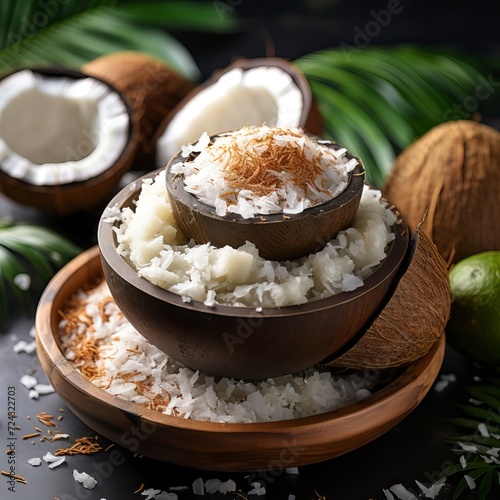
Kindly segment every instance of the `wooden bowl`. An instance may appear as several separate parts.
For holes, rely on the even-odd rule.
[[[281,261],[297,259],[322,249],[327,242],[335,238],[339,231],[350,227],[358,209],[364,186],[365,171],[361,161],[357,157],[358,164],[350,175],[348,187],[336,197],[322,204],[309,208],[298,214],[278,214],[260,215],[246,220],[238,214],[231,213],[224,216],[217,215],[215,208],[202,202],[194,195],[184,189],[184,176],[170,173],[173,166],[188,159],[179,152],[171,160],[167,166],[166,181],[171,200],[175,219],[184,234],[199,243],[210,243],[218,248],[227,245],[237,248],[249,241],[255,244],[264,259]],[[325,146],[337,150],[342,147],[329,141]],[[351,154],[345,153],[348,159],[354,158]]]
[[[320,415],[279,422],[246,424],[222,424],[190,420],[166,415],[131,402],[127,402],[98,388],[86,380],[66,359],[62,353],[58,333],[59,313],[70,296],[84,285],[102,277],[99,250],[95,247],[83,253],[68,264],[54,277],[43,294],[36,313],[36,335],[37,351],[43,368],[56,392],[79,418],[91,428],[109,439],[142,455],[171,463],[195,468],[224,471],[255,471],[306,465],[336,457],[360,447],[378,437],[398,423],[416,407],[428,392],[440,370],[445,350],[444,338],[435,344],[428,354],[398,372],[388,384],[360,402]]]
[[[374,314],[386,295],[405,256],[409,243],[409,232],[404,221],[394,226],[396,237],[390,246],[387,256],[377,269],[358,289],[300,305],[277,308],[264,308],[259,312],[252,308],[218,305],[210,307],[196,300],[185,302],[180,295],[165,290],[142,278],[117,252],[114,224],[102,218],[98,230],[98,239],[105,278],[116,303],[130,323],[156,347],[191,368],[215,375],[247,379],[261,379],[299,371],[321,362],[347,345]],[[159,171],[148,174],[123,189],[109,202],[108,207],[132,207],[141,189],[142,179],[155,177]]]
[[[121,177],[131,168],[137,151],[138,131],[137,119],[133,114],[129,104],[118,90],[102,79],[92,76],[93,79],[97,80],[111,88],[120,96],[126,108],[129,119],[128,135],[126,145],[120,156],[102,173],[86,180],[54,185],[36,185],[19,178],[15,178],[0,169],[0,191],[15,202],[28,206],[53,215],[66,216],[79,212],[89,211],[104,202],[115,193]],[[75,79],[87,78],[89,75],[68,68],[56,67],[39,68],[29,68],[33,73],[51,77],[64,77]]]

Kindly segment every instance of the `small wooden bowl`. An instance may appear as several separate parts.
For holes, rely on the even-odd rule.
[[[390,246],[387,256],[377,269],[358,289],[300,305],[277,308],[264,308],[258,312],[252,308],[217,305],[211,308],[198,301],[184,302],[181,296],[163,289],[142,278],[117,252],[114,223],[101,219],[98,230],[98,239],[105,278],[116,303],[130,323],[155,346],[175,359],[190,367],[214,375],[248,379],[261,379],[300,371],[328,358],[348,344],[377,310],[387,293],[409,247],[409,231],[403,219],[394,227],[396,237]],[[108,204],[109,208],[133,207],[141,189],[143,179],[153,178],[158,174],[158,170],[146,175],[120,191]]]
[[[43,212],[58,216],[67,216],[79,212],[89,211],[103,203],[114,194],[121,178],[132,166],[137,151],[138,131],[137,119],[134,115],[127,101],[117,89],[102,79],[92,76],[92,78],[108,86],[121,96],[129,117],[129,126],[126,146],[116,161],[100,174],[83,181],[54,185],[36,185],[11,176],[0,169],[0,191],[8,197],[18,203],[35,208]],[[90,75],[64,67],[42,67],[29,69],[36,74],[52,77],[64,77],[75,79],[86,78]],[[29,136],[25,139],[29,141]]]
[[[322,249],[327,242],[335,238],[339,231],[350,227],[358,209],[364,187],[365,170],[359,158],[358,164],[350,175],[348,187],[336,197],[322,204],[309,208],[298,214],[269,214],[247,219],[233,213],[222,216],[217,215],[215,208],[202,202],[194,195],[185,190],[183,175],[170,173],[173,166],[188,159],[179,152],[171,160],[167,166],[166,181],[171,200],[175,219],[184,234],[198,243],[210,243],[218,248],[227,245],[237,248],[249,241],[255,244],[261,257],[268,260],[294,260]],[[337,150],[342,147],[332,142],[324,143],[325,147]],[[355,157],[346,152],[346,157],[350,159]]]
[[[375,439],[398,423],[418,405],[430,389],[440,370],[445,350],[444,338],[433,346],[428,354],[398,372],[390,383],[360,402],[320,415],[285,421],[248,424],[222,424],[184,419],[166,415],[131,402],[127,402],[98,388],[84,378],[62,354],[58,333],[59,313],[71,295],[82,287],[102,277],[102,272],[98,248],[94,247],[73,260],[56,275],[46,289],[40,301],[36,315],[36,334],[37,352],[46,375],[57,393],[78,417],[92,429],[115,442],[147,457],[193,468],[224,471],[254,471],[307,465],[345,454]],[[124,439],[124,436],[141,436],[145,439]]]

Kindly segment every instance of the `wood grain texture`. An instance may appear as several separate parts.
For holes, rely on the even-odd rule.
[[[209,307],[198,301],[184,302],[181,296],[165,290],[138,276],[137,272],[117,253],[113,223],[101,220],[98,230],[98,239],[105,278],[115,301],[131,324],[156,347],[193,369],[200,369],[208,374],[248,379],[261,379],[299,371],[318,363],[335,353],[350,341],[372,316],[385,296],[408,248],[409,233],[403,220],[395,229],[396,237],[389,250],[388,255],[374,273],[366,279],[363,286],[351,292],[346,292],[300,305],[277,308],[264,308],[259,313],[252,308],[225,306]],[[141,183],[139,179],[134,192],[127,186],[110,201],[109,207],[131,206],[139,194]],[[143,179],[157,176],[157,171],[144,175]]]
[[[83,422],[100,434],[132,451],[151,458],[194,468],[223,471],[257,471],[306,465],[329,459],[349,452],[375,439],[398,423],[418,405],[430,389],[440,370],[445,350],[444,335],[427,354],[395,375],[391,382],[364,400],[337,410],[316,416],[278,422],[247,424],[221,424],[183,419],[166,415],[120,399],[94,386],[72,367],[62,354],[57,336],[57,325],[60,319],[58,311],[72,293],[102,275],[98,248],[94,247],[80,255],[59,272],[45,290],[36,314],[36,334],[37,350],[43,369],[57,393]]]

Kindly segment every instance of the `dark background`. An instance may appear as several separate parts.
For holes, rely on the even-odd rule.
[[[497,2],[485,0],[464,1],[436,0],[386,0],[382,1],[330,0],[293,0],[289,1],[257,0],[230,0],[210,1],[221,17],[232,14],[243,20],[244,32],[233,36],[195,36],[191,33],[174,32],[182,43],[190,49],[205,77],[215,69],[225,66],[235,57],[258,57],[273,55],[293,59],[317,50],[364,43],[361,33],[368,34],[372,45],[389,45],[407,43],[429,46],[452,47],[475,54],[500,56],[500,28]],[[375,28],[373,22],[379,14],[379,31]]]
[[[244,27],[241,33],[221,35],[203,35],[177,30],[170,31],[191,51],[205,78],[237,57],[258,57],[273,55],[293,59],[317,50],[355,44],[374,19],[374,12],[381,16],[390,6],[398,10],[370,42],[375,45],[388,45],[404,43],[458,48],[472,55],[499,57],[500,53],[500,31],[496,3],[480,0],[472,2],[415,0],[364,2],[340,0],[299,0],[293,1],[224,0],[211,2],[221,15],[231,12],[241,17]],[[461,387],[471,382],[473,374],[465,359],[448,348],[442,374],[456,373],[457,381],[441,394],[432,390],[415,412],[381,438],[350,454],[319,464],[301,468],[298,477],[281,473],[266,479],[267,500],[287,499],[290,492],[299,500],[318,500],[384,499],[383,490],[398,482],[417,493],[416,479],[427,485],[434,480],[445,465],[459,460],[445,440],[456,431],[446,420],[454,414],[456,404],[466,399]],[[243,491],[249,491],[248,476],[244,474],[211,473],[174,466],[135,456],[130,452],[120,449],[125,460],[91,492],[78,489],[71,476],[73,467],[97,475],[96,464],[106,460],[105,452],[91,457],[73,456],[70,463],[50,472],[45,465],[32,469],[25,460],[55,449],[42,444],[18,441],[18,473],[26,477],[28,485],[17,485],[16,494],[9,494],[5,482],[0,480],[0,498],[19,500],[69,500],[74,498],[118,500],[146,498],[132,493],[141,485],[167,490],[169,486],[190,485],[197,478],[234,479]],[[60,407],[65,408],[62,430],[74,436],[92,435],[92,431],[74,417],[55,394],[43,396],[39,401],[29,399],[18,381],[21,375],[32,369],[41,381],[43,374],[35,355],[13,354],[12,347],[17,340],[29,340],[28,333],[34,321],[15,309],[6,332],[0,334],[0,408],[4,413],[6,388],[13,384],[17,386],[18,411],[23,434],[34,427],[24,417],[44,411],[57,415]],[[95,228],[99,213],[83,214],[64,219],[53,219],[11,202],[0,194],[0,217],[9,216],[18,221],[31,220],[54,227],[85,247],[95,244]],[[452,499],[452,487],[443,490],[438,499]],[[0,447],[0,469],[6,467],[1,441]],[[189,491],[179,493],[179,499],[196,498]],[[6,427],[2,413],[0,436]],[[475,493],[460,498],[478,498]],[[211,498],[234,498],[230,496],[214,496]],[[109,443],[103,438],[103,448]]]

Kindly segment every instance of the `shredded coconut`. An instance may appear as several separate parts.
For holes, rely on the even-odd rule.
[[[211,143],[207,134],[203,134],[199,141],[193,146],[181,149],[186,161],[174,164],[171,169],[172,174],[182,174],[186,191],[193,194],[201,201],[215,208],[219,216],[236,213],[247,219],[260,214],[284,213],[289,214],[300,213],[305,209],[325,202],[337,196],[347,188],[350,173],[358,163],[356,159],[346,157],[347,150],[343,148],[333,149],[305,135],[301,129],[288,129],[263,127],[245,127],[239,130],[219,135]],[[200,153],[191,157],[192,152]]]
[[[73,471],[73,476],[75,480],[76,481],[82,484],[83,487],[87,489],[92,489],[96,486],[97,482],[94,478],[87,473],[85,472],[78,472],[75,468]]]
[[[396,221],[396,216],[383,200],[381,192],[365,186],[359,208],[351,227],[342,231],[321,250],[297,260],[284,262],[270,261],[261,258],[255,245],[249,242],[236,249],[229,246],[218,248],[211,245],[188,242],[176,224],[165,184],[165,170],[153,178],[144,180],[134,211],[130,206],[122,209],[120,216],[113,219],[118,244],[116,251],[127,260],[140,276],[160,287],[182,296],[186,301],[197,300],[211,306],[219,304],[257,308],[296,305],[358,288],[385,258],[388,246],[395,236],[392,227]]]
[[[62,313],[64,319],[60,322],[59,329],[63,352],[68,360],[89,380],[98,387],[118,397],[170,415],[191,419],[219,422],[259,422],[285,420],[324,413],[366,398],[377,381],[375,377],[366,377],[363,371],[335,374],[332,370],[311,368],[301,373],[288,375],[266,380],[250,382],[226,378],[218,379],[188,368],[169,357],[147,341],[127,321],[111,297],[105,280],[89,290],[80,290],[71,300]]]

